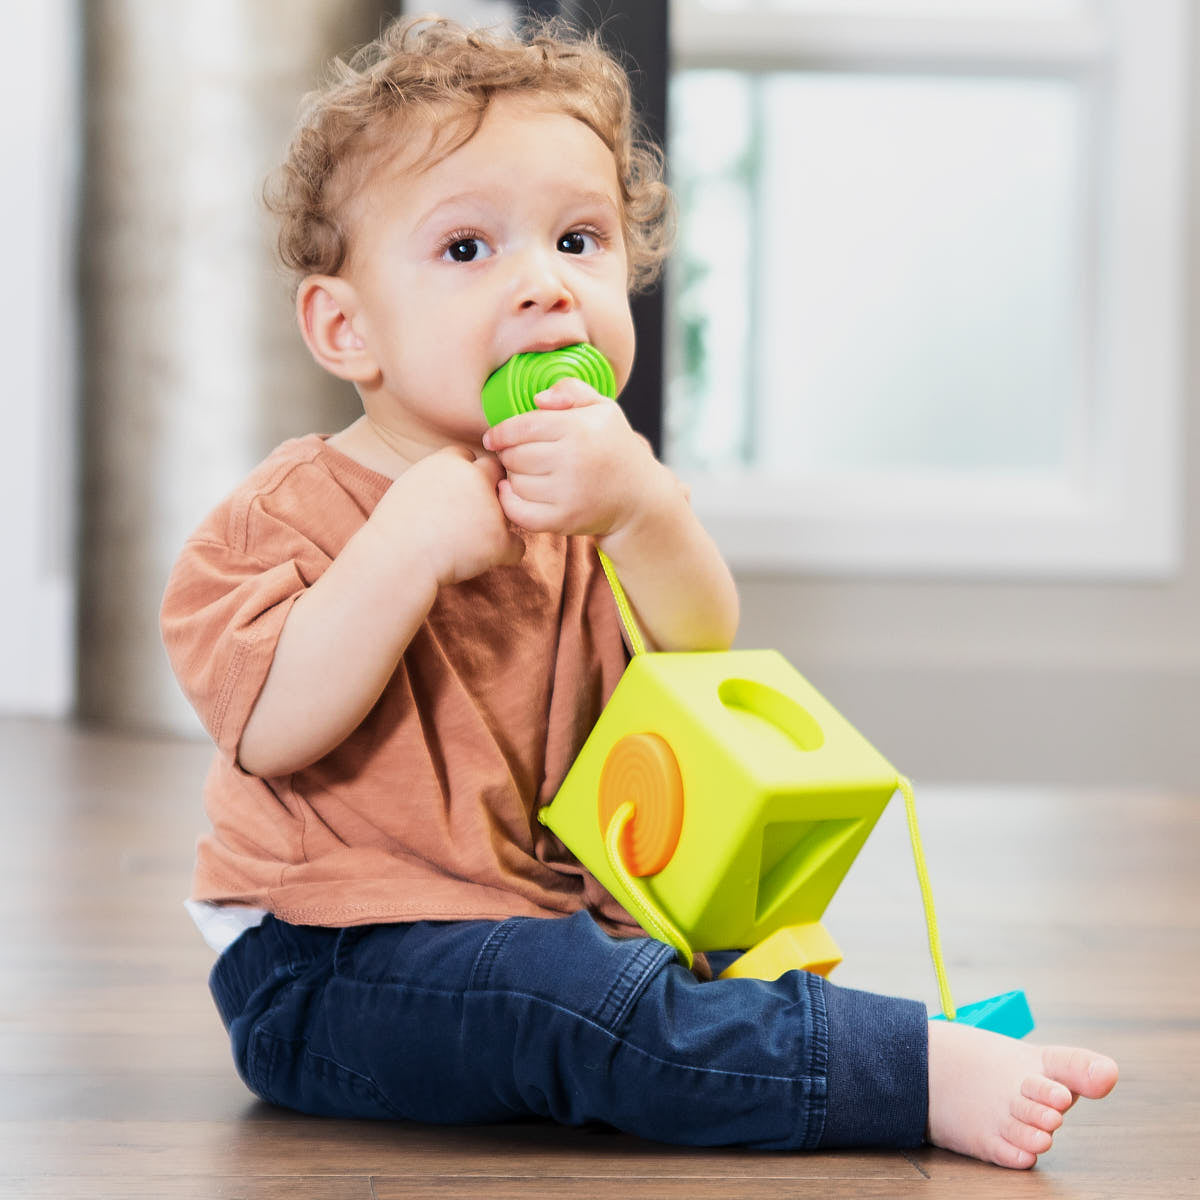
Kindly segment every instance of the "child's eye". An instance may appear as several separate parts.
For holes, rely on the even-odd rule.
[[[563,235],[558,239],[557,248],[560,252],[567,254],[580,255],[595,253],[599,248],[599,241],[596,235],[586,231],[574,230]]]
[[[474,235],[461,236],[456,234],[445,245],[442,255],[443,260],[451,262],[467,263],[490,257],[493,251],[482,238]]]

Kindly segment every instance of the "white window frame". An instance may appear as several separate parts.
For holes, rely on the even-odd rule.
[[[1093,120],[1087,256],[1092,303],[1081,313],[1089,394],[1078,421],[1070,476],[1050,483],[995,475],[903,473],[772,480],[759,473],[685,473],[695,508],[735,569],[746,571],[983,577],[1165,579],[1178,574],[1182,550],[1182,444],[1188,17],[1185,0],[1102,0],[1088,15],[1058,20],[872,16],[778,10],[732,10],[699,0],[672,0],[673,69],[886,71],[1067,78],[1088,89]]]

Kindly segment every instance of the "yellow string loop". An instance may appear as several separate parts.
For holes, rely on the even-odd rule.
[[[610,868],[621,883],[635,915],[640,917],[642,925],[660,940],[674,947],[687,967],[692,967],[694,955],[684,935],[657,907],[626,868],[620,853],[620,839],[624,829],[637,811],[632,801],[626,801],[615,810],[605,835],[605,850]],[[898,776],[898,787],[904,798],[907,823],[922,901],[929,943],[943,1014],[947,1020],[954,1020],[956,1015],[943,956],[929,877],[919,830],[912,784],[905,776]],[[610,559],[598,546],[597,553],[614,598],[633,655],[645,654],[645,643],[635,621],[630,604]]]
[[[690,969],[694,960],[694,954],[685,936],[653,902],[646,893],[644,888],[628,871],[621,855],[620,842],[625,828],[636,812],[635,802],[626,800],[615,810],[606,830],[604,842],[608,864],[622,885],[629,910],[652,936],[674,948],[685,965]]]
[[[635,621],[630,604],[611,561],[604,551],[597,547],[598,556],[614,597],[620,618],[633,654],[638,655],[645,653],[645,643]]]
[[[898,785],[904,799],[908,828],[921,895],[928,935],[929,946],[935,972],[943,1014],[947,1020],[955,1020],[956,1012],[951,994],[944,962],[930,882],[918,826],[914,794],[911,782],[905,776],[899,776]]]

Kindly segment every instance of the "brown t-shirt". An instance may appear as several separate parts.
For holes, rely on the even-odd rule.
[[[186,544],[168,583],[162,611],[163,637],[180,684],[218,747],[204,790],[212,832],[200,838],[192,898],[266,908],[291,923],[340,926],[382,921],[557,916],[588,908],[616,930],[637,927],[534,814],[552,798],[626,666],[616,609],[590,539],[526,534],[524,559],[441,591],[382,695],[356,731],[325,758],[291,775],[266,779],[249,775],[236,764],[238,742],[270,667],[277,640],[294,600],[321,575],[391,484],[313,436],[284,443],[208,518]]]

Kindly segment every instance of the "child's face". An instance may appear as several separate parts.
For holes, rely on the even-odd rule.
[[[495,100],[474,138],[427,169],[405,169],[405,162],[380,169],[360,193],[351,209],[351,259],[343,274],[355,297],[349,322],[379,368],[376,382],[360,387],[369,418],[431,448],[451,442],[478,443],[486,427],[478,396],[487,376],[515,353],[590,341],[612,361],[619,388],[627,381],[634,354],[634,335],[627,294],[627,263],[621,223],[620,192],[613,156],[598,136],[580,121],[521,97]]]

